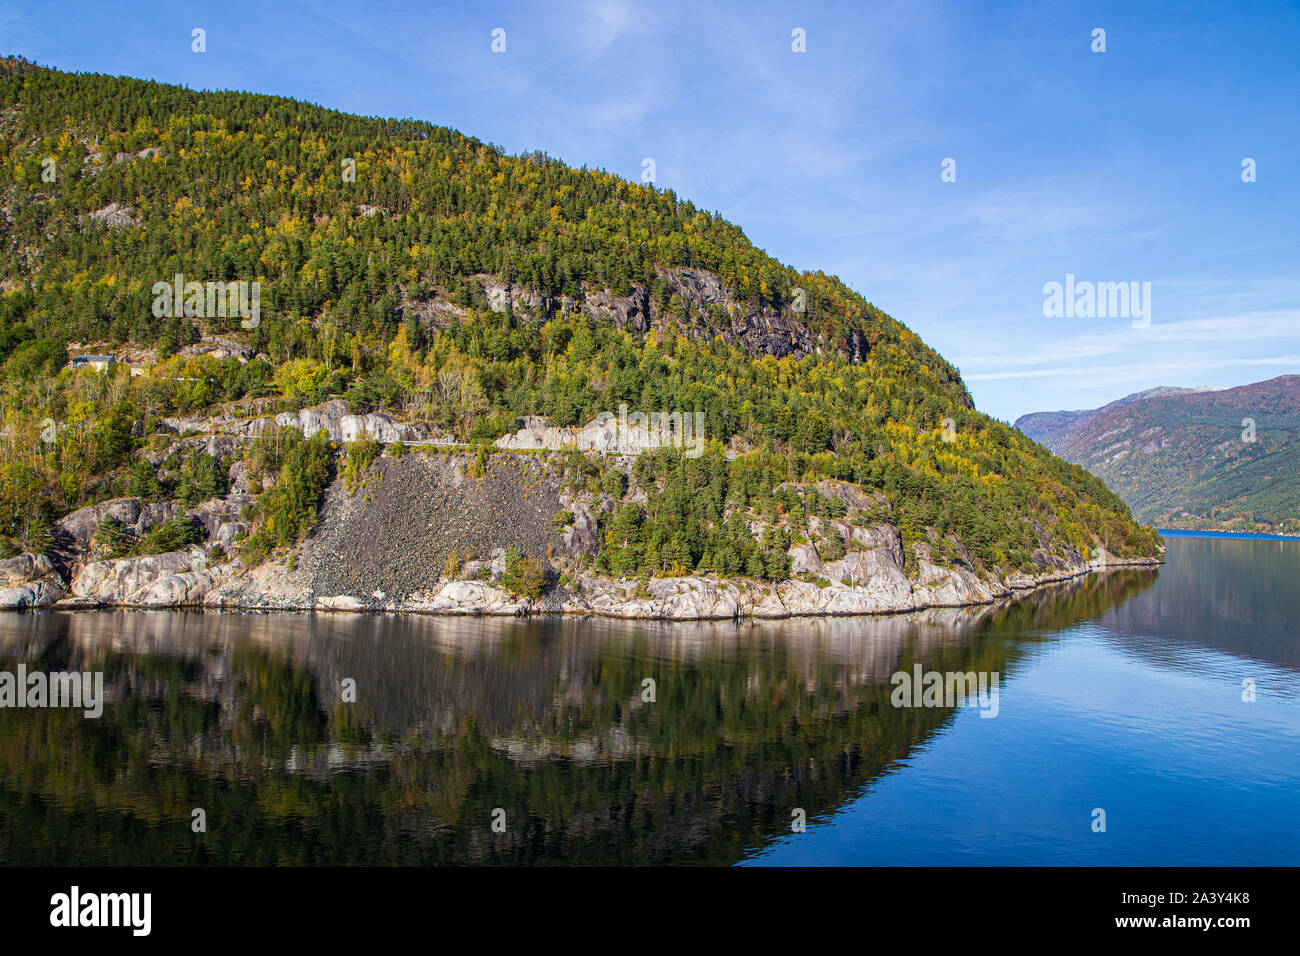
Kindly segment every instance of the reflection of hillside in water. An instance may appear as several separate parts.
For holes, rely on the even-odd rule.
[[[8,712],[0,725],[5,838],[42,846],[19,821],[41,832],[94,819],[117,834],[104,861],[377,863],[498,862],[730,862],[788,828],[791,808],[803,807],[811,819],[832,811],[950,720],[951,710],[891,708],[889,675],[902,668],[1009,671],[1025,650],[1025,634],[1047,633],[1105,611],[1154,577],[1149,573],[1088,578],[1031,596],[1016,604],[876,618],[697,624],[546,619],[520,621],[399,616],[177,614],[168,612],[51,614],[7,618],[0,626],[0,657],[39,660],[47,670],[104,668],[112,702],[99,722],[50,711]],[[187,830],[189,808],[203,806],[223,838],[197,841]],[[509,829],[494,835],[487,825],[493,808],[505,808]],[[343,678],[357,681],[358,704],[338,703]],[[656,680],[656,702],[640,699],[645,677]]]
[[[1294,674],[1300,667],[1300,542],[1175,537],[1167,540],[1168,563],[1160,572],[1161,587],[1113,609],[1101,622],[1110,638],[1144,659],[1163,666],[1199,668],[1211,664],[1214,652],[1273,665]]]

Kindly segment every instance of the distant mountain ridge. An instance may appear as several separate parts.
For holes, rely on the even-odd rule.
[[[1288,533],[1300,532],[1300,375],[1285,375],[1266,381],[1233,388],[1185,388],[1164,386],[1134,393],[1094,410],[1035,412],[1020,417],[1013,426],[1065,459],[1088,468],[1124,499],[1139,520],[1162,527]]]
[[[1149,398],[1165,397],[1203,391],[1218,390],[1214,386],[1193,387],[1158,386],[1153,388],[1133,393],[1096,409],[1028,413],[1017,419],[1014,426],[1028,436],[1042,443],[1045,438],[1066,430],[1081,427],[1099,414]]]

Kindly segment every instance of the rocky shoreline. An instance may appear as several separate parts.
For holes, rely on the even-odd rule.
[[[587,574],[536,599],[519,597],[489,580],[456,580],[393,600],[379,591],[369,595],[313,593],[302,569],[269,562],[242,574],[226,568],[208,568],[201,550],[91,563],[79,573],[68,590],[61,586],[56,573],[28,554],[0,563],[4,573],[40,573],[40,577],[0,591],[0,609],[82,610],[108,608],[197,609],[257,612],[356,612],[510,616],[553,614],[644,620],[724,620],[873,615],[989,604],[1091,573],[1126,567],[1154,567],[1159,559],[1119,559],[1103,553],[1075,567],[993,581],[982,580],[967,572],[924,564],[916,580],[886,573],[858,584],[821,584],[799,580],[770,583],[711,575],[648,579],[648,583]]]
[[[352,482],[336,476],[324,491],[315,526],[305,539],[257,564],[247,563],[240,543],[251,528],[247,509],[256,497],[241,451],[243,441],[269,427],[270,418],[237,423],[176,421],[168,425],[175,438],[155,455],[161,460],[189,447],[231,463],[225,495],[185,507],[179,500],[111,499],[59,518],[48,554],[24,553],[0,562],[0,609],[199,608],[240,611],[357,611],[509,616],[560,614],[646,620],[717,620],[870,615],[985,605],[1106,568],[1159,565],[1160,556],[1126,557],[1110,554],[1095,540],[1088,558],[1071,549],[1035,551],[1033,573],[985,571],[954,538],[905,542],[881,496],[844,482],[822,480],[804,489],[838,501],[837,517],[807,515],[805,533],[790,536],[787,579],[777,582],[707,573],[631,578],[610,577],[597,560],[605,521],[623,500],[644,501],[645,488],[631,488],[625,500],[573,480],[562,451],[534,453],[505,449],[480,461],[465,452],[383,454]],[[343,444],[363,431],[401,442],[408,434],[385,416],[351,416],[336,402],[297,412],[292,423]],[[178,551],[126,555],[101,543],[102,529],[110,524],[128,541],[141,541],[157,528],[185,519],[200,540]],[[545,570],[547,585],[536,598],[510,591],[509,554],[525,555]],[[602,452],[601,467],[630,473],[634,456],[600,444],[594,431],[590,450]],[[524,430],[524,444],[555,444]],[[750,533],[763,534],[763,518],[750,517]]]

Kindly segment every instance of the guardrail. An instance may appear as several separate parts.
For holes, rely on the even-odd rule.
[[[495,452],[576,451],[610,456],[627,457],[636,457],[641,451],[632,452],[591,448],[584,449],[573,446],[554,447],[545,445],[503,447],[494,444],[487,446]],[[469,450],[474,450],[481,446],[468,443],[442,439],[422,439],[418,440],[401,440],[382,442],[382,444],[398,444],[408,447],[432,446],[440,448],[455,448]],[[223,431],[210,431],[209,435],[223,434],[242,440],[251,440],[259,436],[245,435],[230,435]],[[725,455],[727,461],[735,459],[739,453],[728,449]]]

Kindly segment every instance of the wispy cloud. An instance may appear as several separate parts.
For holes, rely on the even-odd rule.
[[[645,24],[650,11],[647,4],[634,4],[628,0],[590,0],[585,6],[585,16],[578,18],[577,22],[587,46],[593,54],[601,53],[622,36],[638,30],[639,25]]]

